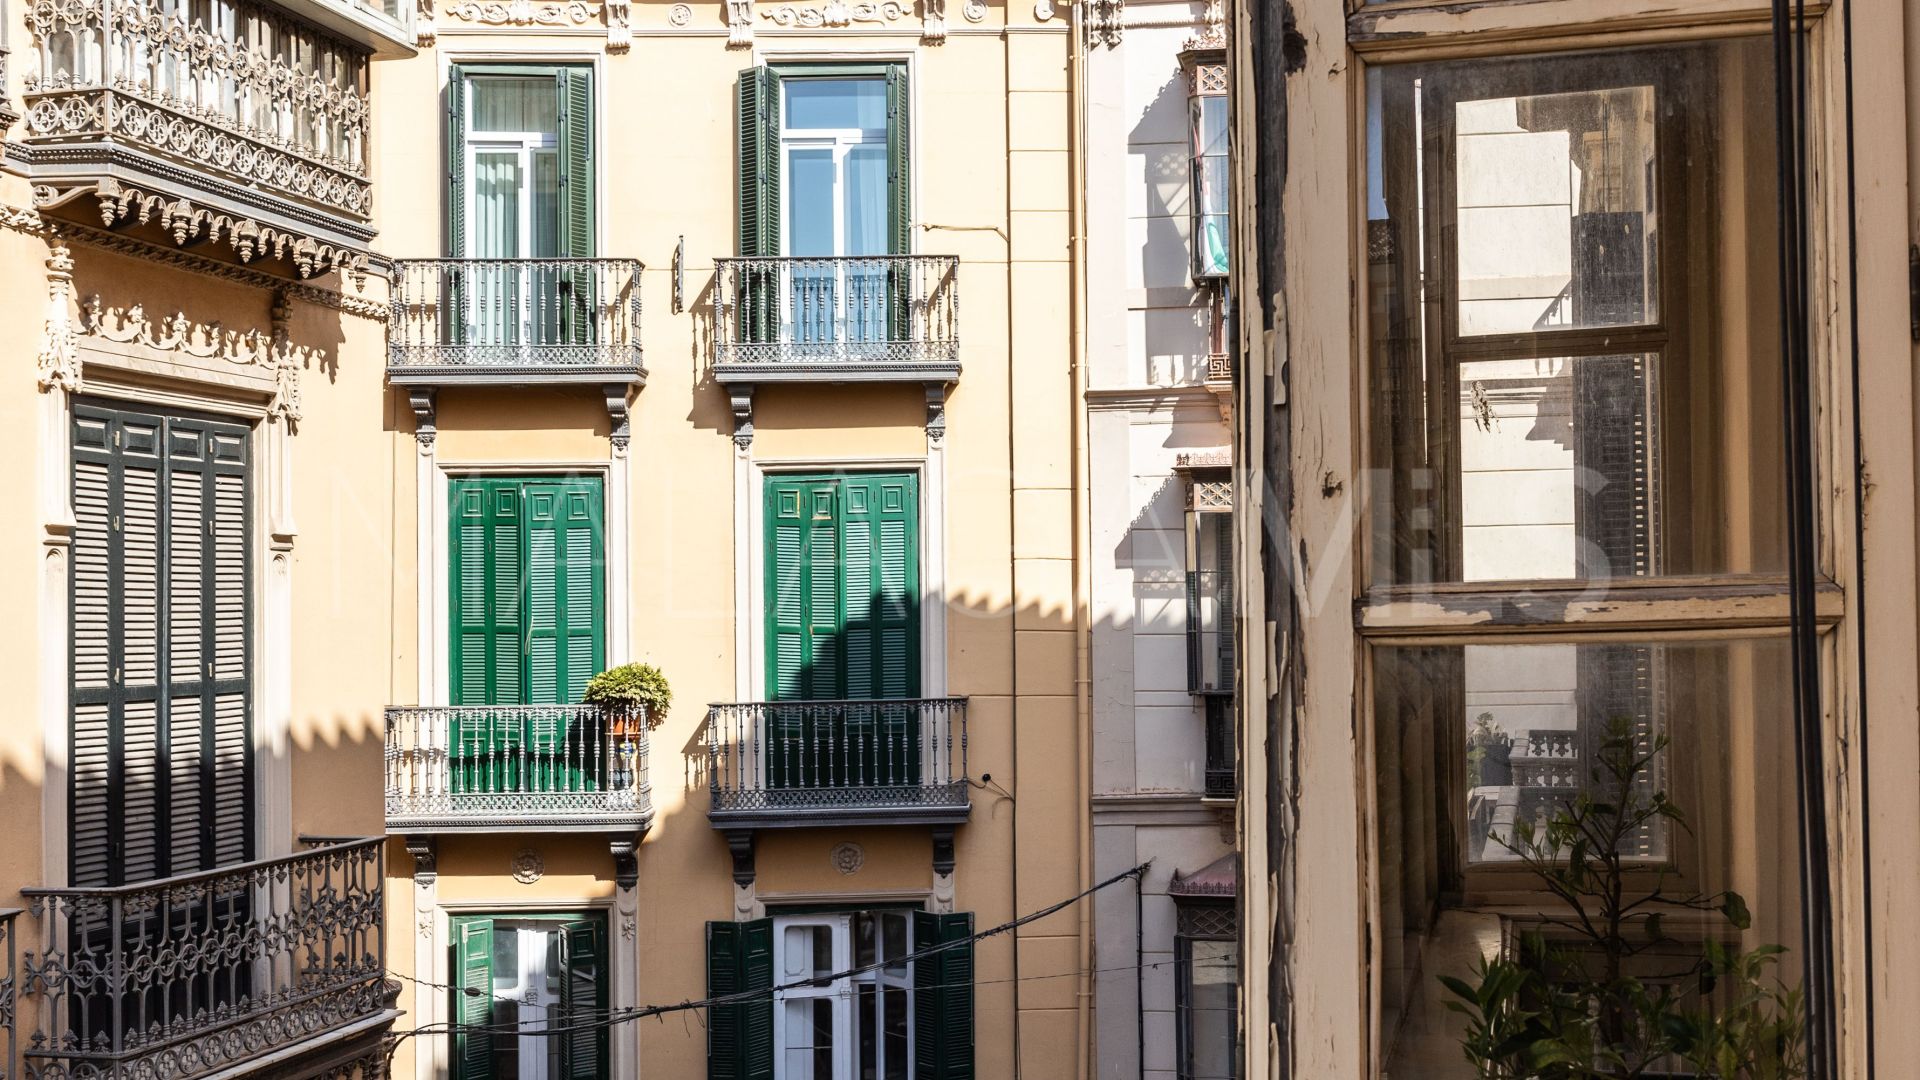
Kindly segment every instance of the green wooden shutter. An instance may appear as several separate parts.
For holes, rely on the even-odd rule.
[[[844,694],[841,662],[842,618],[839,555],[838,483],[832,479],[774,480],[767,484],[767,524],[769,663],[769,697],[774,700],[834,698]]]
[[[562,211],[560,255],[571,258],[589,258],[595,255],[594,221],[595,208],[592,143],[593,127],[593,96],[591,70],[581,67],[562,67],[555,73],[559,102],[559,129],[558,134]]]
[[[454,480],[450,492],[452,608],[453,639],[451,643],[452,705],[522,704],[523,596],[520,485],[512,480]]]
[[[973,921],[972,913],[941,914],[912,912],[913,949],[916,953],[952,942],[966,942],[913,961],[915,1032],[915,1080],[971,1080],[974,1076],[974,998]]]
[[[460,258],[465,252],[466,184],[464,142],[465,136],[466,78],[462,68],[450,67],[446,92],[446,210],[448,255]]]
[[[562,928],[562,956],[564,972],[561,984],[560,1026],[570,1029],[562,1038],[562,1080],[602,1080],[607,1075],[608,1029],[601,1022],[608,1007],[607,983],[603,976],[606,964],[605,925],[601,919],[566,922]]]
[[[744,71],[739,76],[737,97],[738,195],[738,254],[742,256],[776,256],[780,253],[779,236],[781,150],[780,141],[781,128],[780,75],[771,67],[761,66]]]
[[[457,1024],[454,1041],[455,1080],[490,1080],[493,1070],[493,1042],[489,1027],[492,1023],[492,979],[493,925],[489,918],[461,920],[457,925],[456,961],[457,965],[452,1012]]]
[[[708,1080],[771,1080],[774,1074],[773,1003],[771,993],[748,1000],[708,1007]],[[773,928],[771,918],[744,922],[708,922],[708,997],[715,997],[755,990],[770,991],[773,985]]]
[[[919,601],[916,477],[910,474],[851,475],[840,481],[844,578],[841,606],[844,612],[845,696],[852,698],[911,698],[919,695]]]
[[[891,64],[886,70],[886,89],[889,219],[891,254],[906,255],[912,252],[911,228],[912,198],[911,180],[910,126],[911,104],[905,66]]]
[[[602,537],[601,482],[598,478],[573,478],[568,480],[531,482],[524,487],[527,586],[526,704],[574,703],[580,701],[587,681],[604,666],[603,611],[604,546]]]

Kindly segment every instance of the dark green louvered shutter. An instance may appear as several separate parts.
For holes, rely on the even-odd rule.
[[[911,698],[919,695],[919,594],[917,544],[916,478],[909,474],[849,476],[841,482],[841,522],[844,575],[843,589],[845,677],[843,694],[849,698]]]
[[[973,918],[971,913],[940,914],[912,912],[913,950],[917,953],[953,942],[966,942],[913,961],[915,1029],[914,1074],[917,1080],[971,1080],[974,1076],[974,995]]]
[[[890,254],[901,256],[912,254],[911,222],[912,202],[910,132],[911,105],[905,67],[897,65],[888,66],[886,77],[888,181],[887,185]],[[888,277],[889,335],[894,341],[908,341],[914,338],[914,277],[910,266],[896,263]]]
[[[599,919],[568,922],[562,926],[562,963],[560,1025],[568,1029],[562,1047],[563,1070],[561,1080],[600,1080],[607,1075],[608,1029],[601,1023],[608,1006],[607,986],[602,974],[606,966],[605,923]]]
[[[526,702],[532,704],[579,703],[587,681],[603,667],[603,580],[604,560],[601,513],[601,483],[598,478],[577,478],[561,481],[529,482],[523,490],[527,550],[526,653]]]
[[[737,94],[738,197],[738,254],[744,257],[779,255],[779,235],[781,151],[780,140],[781,128],[780,75],[770,67],[762,66],[740,72]]]
[[[510,480],[455,480],[450,490],[452,607],[453,637],[451,644],[452,703],[456,705],[522,704],[523,598],[522,528],[519,483]]]
[[[844,693],[840,661],[842,625],[839,553],[838,484],[832,480],[778,480],[767,484],[768,557],[769,697],[775,700],[837,698]]]
[[[454,258],[465,254],[466,177],[465,164],[465,120],[467,84],[463,70],[456,66],[449,69],[446,91],[446,138],[445,142],[447,186],[445,191],[448,254]]]
[[[593,170],[593,88],[590,68],[564,66],[555,73],[559,103],[560,222],[558,255],[567,258],[592,258],[595,254],[595,188]],[[597,340],[599,302],[594,274],[588,269],[571,269],[559,276],[560,341],[578,345],[594,344]]]
[[[171,876],[245,861],[251,857],[250,614],[248,430],[242,426],[189,417],[152,415],[77,403],[73,423],[73,500],[76,518],[71,581],[70,748],[71,774],[69,883],[79,886],[104,886]]]
[[[491,1033],[493,926],[490,919],[468,919],[457,924],[455,954],[457,965],[452,1012],[459,1026],[454,1037],[455,1080],[490,1080],[493,1070],[493,1042]]]
[[[747,1000],[708,1007],[708,1080],[771,1080],[774,1074],[773,1019],[772,993],[767,993]],[[770,991],[773,985],[773,928],[771,918],[744,922],[708,922],[708,997],[716,997],[755,990]]]

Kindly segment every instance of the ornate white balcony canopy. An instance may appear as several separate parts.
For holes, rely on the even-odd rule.
[[[25,80],[25,141],[36,206],[47,212],[70,205],[97,213],[101,225],[155,227],[179,247],[203,240],[226,246],[240,262],[283,258],[302,276],[364,268],[371,236],[371,185],[367,164],[371,109],[367,91],[371,45],[335,35],[278,7],[245,0],[215,0],[210,24],[148,0],[37,0],[26,14],[38,67]]]

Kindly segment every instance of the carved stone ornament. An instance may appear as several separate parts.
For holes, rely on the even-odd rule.
[[[833,866],[844,875],[851,875],[856,873],[863,867],[865,858],[864,850],[859,844],[851,842],[841,842],[831,849],[829,857]]]
[[[1124,0],[1089,0],[1087,7],[1088,39],[1090,44],[1103,44],[1110,47],[1116,47],[1121,43],[1125,9]]]
[[[966,0],[962,9],[963,16],[969,23],[981,23],[987,15],[987,7],[983,0]]]
[[[338,270],[352,275],[358,287],[364,285],[368,260],[366,253],[293,233],[247,218],[196,206],[187,200],[142,191],[109,179],[89,180],[73,186],[33,185],[32,196],[36,209],[49,210],[89,194],[96,196],[103,227],[110,229],[130,221],[143,225],[156,223],[181,247],[203,239],[228,245],[244,264],[259,258],[289,259],[303,278]]]
[[[922,22],[922,38],[929,43],[936,44],[944,42],[947,34],[945,16],[946,0],[921,0]]]
[[[58,387],[70,393],[78,393],[81,386],[81,371],[76,338],[71,319],[72,272],[73,264],[69,247],[57,236],[51,239],[51,250],[46,263],[48,282],[48,297],[42,343],[38,355],[38,385],[44,391]]]
[[[431,47],[436,42],[437,32],[434,18],[436,10],[435,0],[418,0],[415,27],[416,45],[421,48]]]
[[[1034,7],[1034,16],[1037,21],[1042,22],[1050,21],[1056,15],[1056,10],[1051,0],[1036,0]]]
[[[530,848],[525,848],[518,852],[511,861],[511,872],[514,879],[521,884],[530,885],[538,881],[544,874],[544,863],[540,853]]]
[[[684,27],[690,24],[693,16],[693,10],[688,4],[680,3],[674,5],[669,9],[668,20],[669,24],[675,27]]]
[[[1206,0],[1201,29],[1184,43],[1183,51],[1198,51],[1222,49],[1226,47],[1224,0]],[[1218,92],[1224,92],[1223,85]]]
[[[729,31],[728,48],[750,47],[753,42],[753,0],[727,0],[728,24]]]
[[[907,15],[907,7],[898,0],[863,0],[850,4],[840,0],[827,0],[822,4],[803,6],[788,4],[761,12],[761,16],[783,27],[816,28],[846,27],[854,23],[870,23],[883,24],[895,21]]]
[[[106,308],[97,294],[89,296],[80,308],[80,331],[84,336],[248,367],[272,370],[276,391],[270,414],[295,421],[300,418],[299,371],[305,366],[324,363],[325,351],[292,344],[290,331],[291,305],[283,295],[275,297],[272,329],[265,333],[255,329],[243,332],[224,328],[220,321],[197,322],[178,311],[155,321],[139,303],[125,308]]]
[[[607,39],[606,48],[609,53],[626,53],[631,48],[632,38],[630,19],[630,0],[604,0],[603,11],[607,29]]]
[[[581,0],[545,0],[537,3],[529,0],[461,0],[446,7],[446,14],[461,21],[493,26],[526,27],[562,27],[587,25],[592,19],[591,9]]]

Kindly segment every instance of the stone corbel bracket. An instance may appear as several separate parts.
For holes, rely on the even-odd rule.
[[[752,46],[754,38],[753,19],[753,0],[727,0],[728,28],[728,48],[747,48]]]
[[[369,262],[366,253],[295,233],[251,219],[196,206],[185,199],[173,198],[123,185],[109,178],[70,185],[36,184],[31,191],[36,209],[51,210],[88,194],[96,197],[103,227],[110,229],[132,222],[142,225],[157,224],[180,248],[201,240],[228,245],[244,265],[259,257],[289,260],[303,279],[335,271],[351,275],[357,287],[364,287]]]

